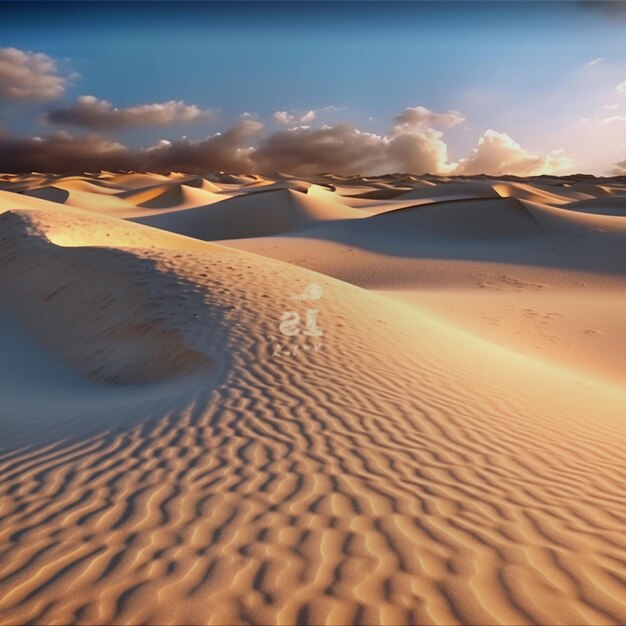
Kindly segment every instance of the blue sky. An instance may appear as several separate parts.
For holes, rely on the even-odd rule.
[[[394,123],[392,118],[407,107],[422,106],[436,112],[461,111],[466,121],[444,130],[450,160],[463,159],[488,128],[506,134],[529,151],[550,151],[560,148],[571,158],[575,170],[603,173],[626,156],[626,95],[615,90],[626,78],[626,15],[563,0],[559,2],[316,3],[302,2],[157,3],[3,4],[0,25],[0,47],[44,53],[57,61],[59,72],[78,74],[55,101],[0,101],[0,125],[14,135],[42,134],[63,128],[76,135],[87,130],[43,123],[42,116],[52,109],[67,105],[80,95],[92,95],[119,108],[175,100],[215,111],[210,119],[155,127],[144,126],[107,129],[106,135],[132,147],[145,146],[160,138],[174,139],[182,135],[199,139],[236,124],[243,112],[252,112],[269,133],[283,126],[272,115],[277,111],[299,113],[333,107],[315,114],[315,125],[345,122],[367,132],[385,134]],[[623,117],[624,121],[602,122],[608,117]]]

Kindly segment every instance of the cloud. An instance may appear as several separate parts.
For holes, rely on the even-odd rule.
[[[351,174],[370,171],[382,166],[385,160],[387,146],[385,138],[375,134],[362,132],[346,124],[340,124],[336,126],[316,129],[305,127],[276,132],[262,139],[253,156],[253,160],[260,171],[268,173],[279,171],[287,171],[297,175],[325,172],[334,172],[340,174]]]
[[[616,90],[617,92],[622,94],[626,94],[626,80],[616,86]]]
[[[199,173],[221,170],[236,172],[249,172],[255,169],[251,156],[254,148],[245,145],[261,131],[262,127],[260,123],[250,120],[244,120],[223,133],[219,133],[203,140],[196,141],[185,138],[170,142],[163,141],[161,144],[140,152],[135,158],[140,164],[136,169],[156,171],[171,170]]]
[[[448,163],[447,146],[440,131],[433,129],[431,125],[454,126],[464,121],[464,115],[456,110],[438,114],[422,106],[406,108],[393,119],[397,123],[385,134],[365,132],[346,124],[316,128],[300,126],[277,132],[261,140],[251,158],[261,173],[285,171],[298,175],[305,175],[323,172],[331,172],[344,175],[357,174],[373,174],[394,171],[405,171],[417,174],[450,172],[456,165]],[[305,123],[313,119],[315,110],[297,116],[284,111],[276,111],[274,118],[286,125],[298,122]],[[320,110],[337,110],[336,107],[326,107]]]
[[[261,140],[251,157],[260,172],[267,173],[286,171],[296,175],[306,175],[323,172],[330,172],[342,175],[383,173],[393,171],[403,171],[419,174],[430,172],[448,172],[451,168],[447,161],[447,145],[443,142],[441,133],[433,129],[409,132],[397,127],[386,135],[364,132],[346,124],[318,128],[302,127],[276,132]]]
[[[73,76],[61,76],[55,60],[46,54],[24,51],[10,47],[8,48],[0,48],[0,99],[23,101],[40,101],[53,99],[62,95]]]
[[[56,133],[40,138],[20,139],[0,135],[0,171],[34,171],[65,172],[96,171],[102,169],[150,171],[185,171],[199,174],[217,170],[236,172],[256,172],[269,174],[282,170],[298,176],[326,172],[347,175],[397,172],[446,174],[515,174],[521,176],[545,173],[555,173],[570,166],[572,162],[557,151],[546,154],[527,151],[507,135],[493,130],[486,131],[468,157],[457,164],[449,161],[447,145],[442,132],[427,125],[427,119],[454,125],[457,117],[429,112],[425,109],[416,113],[420,118],[396,124],[383,134],[362,131],[348,124],[326,125],[316,128],[301,126],[277,131],[261,137],[262,124],[246,118],[224,132],[199,140],[184,137],[176,140],[161,139],[147,148],[132,149],[99,135],[74,138],[66,132]],[[395,120],[407,119],[406,108]]]
[[[296,112],[294,111],[290,112],[282,110],[273,112],[273,118],[280,123],[286,126],[307,124],[315,120],[320,113],[331,112],[335,112],[340,110],[340,108],[332,105],[330,106],[326,106],[319,109],[313,109],[305,111]]]
[[[0,171],[19,172],[37,171],[42,172],[56,172],[60,173],[86,171],[97,171],[103,169],[133,169],[134,164],[126,147],[119,143],[97,136],[74,138],[64,132],[58,132],[45,137],[13,138],[7,135],[0,137]]]
[[[423,128],[433,126],[439,126],[450,127],[455,126],[465,121],[465,116],[458,111],[452,110],[442,113],[436,113],[423,106],[407,107],[400,113],[393,118],[397,123],[408,127]]]
[[[606,60],[605,59],[604,57],[598,57],[586,63],[585,64],[586,67],[591,67],[596,65]]]
[[[618,123],[622,123],[626,122],[626,115],[615,115],[613,116],[609,116],[601,119],[600,122],[602,124]]]
[[[99,135],[73,137],[65,132],[59,132],[43,137],[22,138],[0,137],[0,171],[15,172],[26,172],[35,171],[60,173],[107,170],[165,171],[176,170],[198,173],[220,170],[237,171],[250,171],[255,168],[250,159],[251,148],[243,145],[261,130],[261,124],[251,121],[243,121],[223,133],[196,141],[184,138],[174,141],[160,140],[148,148],[134,150]]]
[[[497,176],[507,174],[522,176],[528,176],[544,174],[553,174],[561,172],[572,166],[572,161],[557,150],[546,154],[528,151],[515,141],[507,134],[488,129],[480,138],[477,145],[466,159],[462,159],[455,173],[467,175],[488,174]]]
[[[48,113],[45,118],[49,123],[77,126],[93,129],[109,129],[145,125],[156,126],[195,121],[202,119],[208,119],[212,114],[208,111],[204,111],[194,105],[187,105],[182,101],[176,101],[172,100],[161,103],[146,104],[123,108],[116,108],[109,102],[90,95],[79,96],[75,102],[67,106],[56,109]]]
[[[603,113],[592,117],[584,117],[579,119],[579,122],[587,124],[593,124],[596,128],[610,124],[626,122],[626,115],[622,109],[622,105],[618,103],[606,104],[601,106],[600,109]],[[606,113],[611,111],[611,114]]]
[[[304,124],[312,121],[316,118],[317,112],[314,110],[310,110],[300,114],[291,114],[286,111],[278,111],[274,112],[273,116],[275,120],[284,125],[299,124]]]
[[[389,165],[396,164],[396,170],[416,174],[432,173],[437,174],[448,174],[455,168],[456,164],[448,162],[447,144],[443,141],[443,134],[435,129],[427,128],[408,133],[398,131],[397,126],[392,132],[388,150],[389,160]]]
[[[611,172],[612,175],[619,176],[626,176],[626,159],[622,161],[615,164],[615,166]]]
[[[341,174],[378,173],[393,171],[407,171],[418,173],[449,171],[451,166],[447,163],[447,147],[438,131],[430,129],[415,132],[380,135],[361,131],[346,124],[317,128],[301,127],[275,132],[255,142],[263,126],[254,120],[243,120],[229,130],[202,140],[183,138],[172,141],[161,139],[148,148],[133,150],[99,135],[74,138],[66,132],[55,133],[41,138],[18,139],[8,136],[0,139],[0,171],[39,171],[76,172],[85,170],[118,169],[161,171],[177,170],[199,173],[217,170],[270,173],[283,170],[300,175],[329,171]]]

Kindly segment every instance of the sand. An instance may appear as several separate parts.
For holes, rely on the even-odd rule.
[[[626,180],[581,177],[517,179],[318,176],[309,180],[214,173],[208,176],[105,173],[67,177],[40,174],[0,176],[0,430],[0,623],[527,624],[620,624],[625,622],[626,504],[623,452],[626,441],[626,328]]]

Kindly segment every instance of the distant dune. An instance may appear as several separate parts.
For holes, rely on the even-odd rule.
[[[0,623],[385,624],[625,624],[626,506],[624,452],[626,441],[626,180],[581,177],[520,179],[319,176],[308,179],[217,173],[199,176],[109,172],[82,176],[0,175]]]

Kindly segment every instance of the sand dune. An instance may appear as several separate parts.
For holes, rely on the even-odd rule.
[[[568,207],[568,209],[578,211],[595,214],[604,215],[626,216],[626,196],[602,196],[599,198],[587,199],[572,203]]]
[[[314,177],[310,185],[221,173],[195,179],[178,172],[167,176],[106,173],[74,182],[41,175],[4,177],[0,194],[0,394],[0,500],[0,623],[529,624],[620,624],[625,622],[626,498],[623,493],[626,389],[620,366],[626,349],[623,216],[582,211],[559,190],[581,184],[576,178],[541,181],[547,192],[533,181],[460,181],[453,196],[439,189],[458,182],[410,177]],[[146,214],[125,221],[117,210],[80,208],[46,197],[51,186],[89,199],[104,181],[103,194]],[[620,180],[586,182],[584,203],[619,198]],[[295,310],[310,334],[285,335],[279,330],[283,315]],[[431,194],[407,200],[422,205],[402,208],[394,202],[412,185]],[[181,204],[225,191],[229,198],[184,209]],[[402,188],[392,200],[367,195],[386,186]],[[313,325],[305,325],[307,308],[318,309]],[[379,206],[349,207],[355,199]]]
[[[321,222],[330,222],[343,219],[365,218],[368,213],[345,206],[331,198],[329,193],[319,190],[316,195],[309,190],[304,193],[290,189],[266,190],[249,192],[210,205],[201,209],[195,208],[185,211],[176,210],[172,213],[155,213],[135,218],[136,222],[177,233],[207,240],[215,240],[235,238],[257,237],[300,230]]]
[[[69,191],[55,186],[45,186],[25,191],[24,195],[59,203],[65,203],[69,196]]]
[[[490,184],[479,182],[460,182],[456,183],[450,182],[445,184],[423,187],[419,187],[403,194],[398,198],[417,200],[426,198],[430,200],[435,199],[449,199],[478,197],[482,198],[491,197],[499,197],[500,195]]]
[[[178,183],[169,183],[165,185],[158,185],[119,194],[120,198],[144,208],[158,209],[177,208],[182,206],[186,208],[206,205],[225,199],[214,192],[205,190],[200,187],[190,186]]]
[[[506,199],[492,198],[449,200],[446,195],[446,200],[430,203],[413,208],[406,208],[384,213],[371,218],[370,228],[374,231],[389,225],[399,231],[409,232],[420,237],[435,237],[472,239],[514,237],[527,235],[541,230],[541,224],[528,207],[515,198]]]

